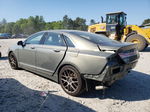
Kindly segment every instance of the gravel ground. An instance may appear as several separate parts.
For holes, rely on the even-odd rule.
[[[19,39],[1,39],[0,42],[1,47],[0,50],[2,53],[3,58],[0,58],[0,112],[71,112],[69,111],[76,112],[115,112],[150,112],[150,54],[150,47],[146,49],[146,51],[140,53],[140,58],[138,63],[135,69],[130,72],[126,77],[120,80],[113,84],[111,88],[108,88],[103,91],[100,89],[90,92],[86,93],[80,97],[73,97],[66,94],[57,83],[51,81],[46,79],[24,70],[12,70],[9,65],[7,55],[7,51],[10,46],[16,43]]]

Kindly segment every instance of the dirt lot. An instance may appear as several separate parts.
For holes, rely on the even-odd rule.
[[[0,50],[3,56],[0,60],[0,112],[39,112],[78,112],[117,112],[150,112],[150,47],[146,49],[146,51],[140,53],[140,59],[135,69],[130,72],[124,79],[118,81],[110,88],[105,89],[105,93],[101,90],[96,90],[92,92],[88,92],[80,97],[73,97],[66,94],[57,83],[51,81],[46,79],[24,70],[12,70],[9,65],[7,58],[7,51],[10,46],[18,41],[18,39],[1,39],[0,42],[1,47]]]

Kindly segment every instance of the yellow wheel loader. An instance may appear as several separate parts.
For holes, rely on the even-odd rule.
[[[116,12],[114,13],[110,13],[106,14],[106,22],[103,22],[103,17],[102,19],[102,23],[91,25],[88,28],[88,32],[92,32],[94,33],[101,34],[105,35],[110,38],[116,40],[123,42],[130,42],[137,43],[138,50],[141,51],[145,49],[150,43],[150,24],[148,25],[143,26],[131,25],[127,25],[126,18],[126,16],[127,14],[123,12]]]

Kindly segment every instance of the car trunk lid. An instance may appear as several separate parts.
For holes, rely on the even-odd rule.
[[[115,54],[120,57],[122,61],[123,60],[125,63],[129,63],[134,61],[138,59],[139,58],[139,54],[137,50],[137,45],[132,43],[122,43],[113,41],[113,42],[110,43],[109,41],[108,43],[106,42],[98,45],[98,46],[101,52],[102,51],[106,52],[109,51],[114,51]]]

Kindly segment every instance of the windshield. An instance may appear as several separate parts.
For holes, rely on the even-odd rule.
[[[107,15],[107,24],[117,24],[118,22],[118,15],[116,14],[112,15]]]
[[[82,32],[78,31],[80,32],[76,31],[71,31],[73,32],[68,32],[76,36],[78,36],[88,40],[97,44],[100,44],[106,42],[111,42],[115,40],[112,40],[105,36],[100,34],[96,34],[87,32]]]

